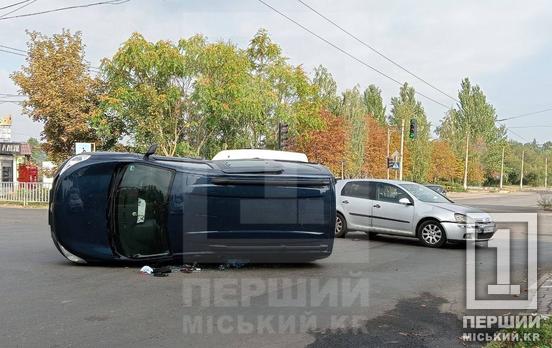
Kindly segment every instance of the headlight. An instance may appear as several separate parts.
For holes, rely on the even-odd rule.
[[[471,223],[475,222],[474,221],[473,219],[468,217],[467,215],[459,213],[455,213],[454,215],[456,222],[464,224]]]
[[[68,160],[61,170],[59,174],[61,174],[72,166],[78,163],[86,160],[91,157],[89,156],[91,155],[77,155]]]

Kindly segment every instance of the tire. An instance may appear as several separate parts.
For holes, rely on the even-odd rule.
[[[336,215],[335,236],[337,238],[344,238],[347,233],[347,223],[344,217],[339,211]]]
[[[422,223],[419,227],[417,233],[418,238],[423,245],[427,247],[439,248],[445,245],[447,241],[446,234],[445,230],[440,223],[436,220],[427,220]]]

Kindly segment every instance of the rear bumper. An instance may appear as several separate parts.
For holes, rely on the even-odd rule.
[[[445,230],[446,234],[448,240],[465,241],[467,240],[472,241],[487,241],[491,239],[496,231],[496,223],[480,224],[463,224],[452,222],[442,222],[441,224]]]

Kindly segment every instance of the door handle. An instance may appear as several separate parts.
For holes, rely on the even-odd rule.
[[[378,204],[373,205],[374,208],[380,208],[382,207]]]
[[[342,203],[345,204],[349,204],[349,201],[347,200],[343,200]]]

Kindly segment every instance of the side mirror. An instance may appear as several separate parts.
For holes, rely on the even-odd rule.
[[[407,205],[412,205],[412,201],[411,203],[410,199],[406,198],[401,198],[399,201],[400,204]]]
[[[148,149],[146,152],[144,156],[144,160],[148,160],[151,155],[155,154],[155,153],[157,149],[157,144],[152,144]]]

